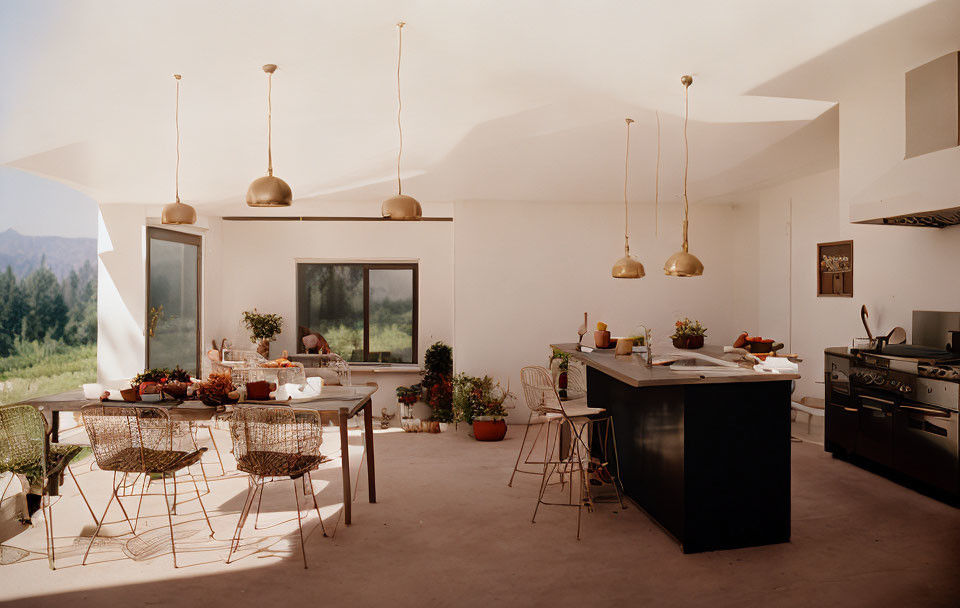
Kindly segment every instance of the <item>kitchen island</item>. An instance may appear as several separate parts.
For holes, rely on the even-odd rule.
[[[790,533],[790,383],[799,375],[759,373],[748,368],[698,372],[678,372],[662,366],[647,367],[641,355],[615,355],[612,350],[576,351],[576,344],[554,344],[587,367],[587,400],[591,407],[603,407],[613,414],[621,480],[626,494],[679,543],[684,553],[762,545],[789,541]],[[724,359],[721,347],[705,346],[697,352]]]

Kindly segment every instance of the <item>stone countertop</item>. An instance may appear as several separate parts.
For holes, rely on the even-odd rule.
[[[551,346],[567,353],[579,361],[627,384],[636,387],[674,385],[777,381],[800,379],[800,374],[773,373],[755,372],[750,365],[734,372],[721,372],[675,371],[666,366],[646,367],[644,354],[616,355],[613,349],[605,350],[595,349],[591,352],[576,351],[576,343],[551,344]],[[689,354],[701,353],[719,359],[732,360],[733,356],[724,354],[722,346],[706,345]],[[674,354],[673,350],[662,352],[655,351],[653,356],[658,357]],[[681,356],[688,353],[680,352]]]

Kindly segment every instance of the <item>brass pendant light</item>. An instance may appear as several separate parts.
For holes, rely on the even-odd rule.
[[[161,224],[180,225],[186,225],[195,224],[197,220],[197,214],[195,209],[191,206],[180,202],[179,193],[180,140],[179,119],[179,87],[181,75],[175,73],[176,87],[175,124],[176,124],[176,149],[177,155],[175,185],[175,191],[176,195],[175,202],[165,205],[162,210],[161,219]]]
[[[685,277],[694,277],[703,275],[704,266],[699,259],[688,251],[688,228],[689,206],[687,191],[687,179],[689,163],[687,132],[688,114],[688,89],[693,80],[691,76],[685,75],[680,78],[684,88],[684,129],[685,165],[683,186],[684,206],[684,213],[682,225],[683,239],[682,250],[672,255],[665,263],[664,268],[666,276]]]
[[[272,156],[272,76],[278,67],[274,64],[263,65],[263,70],[268,76],[268,166],[267,175],[254,180],[249,187],[246,196],[246,202],[249,207],[289,207],[292,203],[292,191],[289,185],[283,180],[273,175]]]
[[[400,92],[400,68],[402,53],[402,29],[405,23],[397,22],[398,34],[397,91],[398,106],[397,121],[400,144],[397,159],[397,178],[398,194],[387,199],[382,204],[382,216],[393,220],[416,221],[422,219],[422,208],[419,202],[412,197],[402,194],[402,187],[400,173],[400,164],[403,146],[401,120],[402,100]]]
[[[645,271],[642,263],[630,255],[629,250],[628,223],[628,201],[627,190],[629,170],[630,134],[630,126],[635,120],[626,117],[626,156],[625,165],[624,188],[625,228],[625,242],[624,249],[625,255],[616,262],[612,269],[612,275],[614,278],[627,279],[637,279],[645,276]]]

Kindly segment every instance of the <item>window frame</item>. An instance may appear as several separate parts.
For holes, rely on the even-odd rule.
[[[150,306],[151,264],[151,239],[159,240],[197,246],[197,304],[196,373],[195,378],[199,378],[202,370],[203,292],[203,237],[200,235],[172,230],[155,226],[146,226],[145,266],[144,347],[144,355],[145,369],[150,369],[150,343],[149,328]]]
[[[358,266],[362,268],[363,296],[363,361],[346,361],[352,366],[403,365],[419,365],[419,261],[388,261],[322,260],[298,259],[295,263],[296,303],[296,318],[297,326],[306,326],[301,322],[300,297],[300,265],[336,266]],[[370,270],[412,270],[413,311],[412,328],[412,361],[404,362],[387,362],[369,361],[370,353],[370,289],[369,274]],[[297,351],[301,352],[303,344],[296,344]]]

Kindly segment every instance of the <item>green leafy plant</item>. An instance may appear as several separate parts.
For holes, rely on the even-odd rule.
[[[247,311],[243,312],[243,321],[247,329],[251,331],[251,334],[254,341],[259,341],[264,339],[271,340],[281,332],[283,324],[283,317],[275,314],[259,313],[254,307],[253,311]]]
[[[442,422],[450,422],[454,421],[453,402],[453,369],[452,348],[440,340],[429,347],[425,353],[423,379],[421,383],[424,395],[424,400],[432,409],[432,420]]]
[[[178,366],[174,369],[169,371],[167,377],[167,381],[174,382],[181,382],[185,383],[190,382],[190,373],[183,369]]]
[[[553,360],[559,360],[559,365],[558,367],[560,372],[568,371],[569,367],[570,355],[567,353],[556,348],[553,348],[550,360],[551,364]]]
[[[480,378],[461,373],[454,378],[452,395],[453,401],[453,409],[457,420],[472,423],[474,419],[480,416],[491,416],[497,418],[506,417],[506,410],[504,403],[511,395],[508,391],[501,388],[500,384],[488,376]]]
[[[703,327],[698,320],[691,321],[689,318],[683,318],[685,319],[676,321],[675,326],[675,333],[669,337],[673,339],[694,336],[707,336],[707,328]]]

